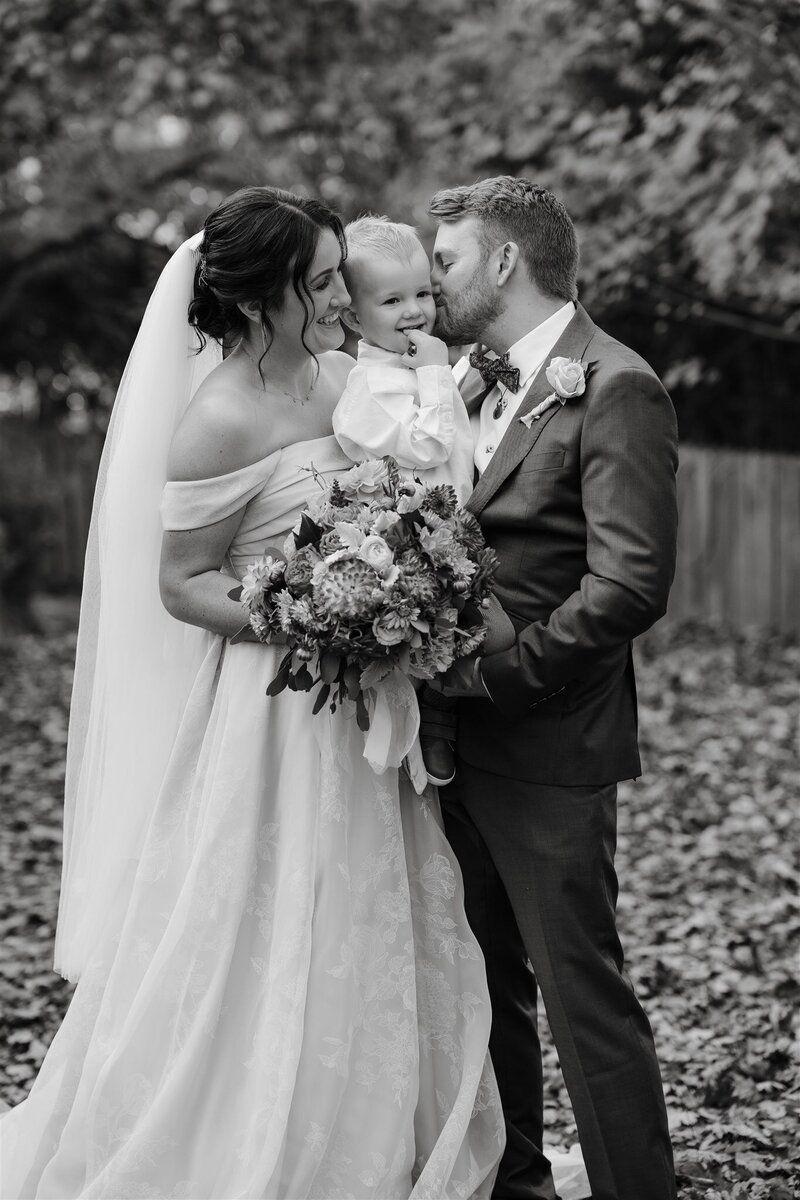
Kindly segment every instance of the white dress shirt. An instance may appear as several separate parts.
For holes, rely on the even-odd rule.
[[[359,342],[357,363],[350,373],[343,393],[333,413],[333,431],[344,452],[355,461],[370,457],[393,456],[401,468],[412,471],[424,483],[448,482],[455,488],[460,503],[464,503],[473,488],[473,442],[469,418],[449,366],[427,366],[408,368],[401,363],[401,354]]]
[[[574,301],[569,301],[548,318],[511,346],[508,352],[509,365],[520,370],[520,386],[516,393],[510,391],[502,382],[498,382],[485,398],[478,412],[472,414],[471,420],[474,443],[474,464],[480,474],[485,470],[516,413],[527,391],[549,356],[550,351],[569,324],[576,312]],[[462,382],[469,368],[468,356],[456,363],[453,374],[458,383]],[[506,402],[498,418],[493,415],[497,406],[504,398]]]

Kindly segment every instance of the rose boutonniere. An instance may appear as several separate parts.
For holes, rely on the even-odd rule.
[[[558,356],[551,359],[545,370],[546,377],[554,391],[529,413],[519,419],[527,428],[531,428],[532,422],[539,419],[550,408],[556,404],[564,405],[569,401],[577,399],[585,392],[587,380],[596,363],[587,363]]]

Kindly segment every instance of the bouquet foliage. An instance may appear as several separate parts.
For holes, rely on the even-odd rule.
[[[240,589],[230,594],[242,600],[257,638],[265,642],[284,639],[288,648],[267,694],[319,688],[313,708],[315,714],[329,701],[332,711],[346,696],[356,702],[359,727],[370,727],[363,693],[381,682],[395,667],[411,678],[428,679],[446,671],[458,657],[472,653],[486,636],[482,608],[489,593],[496,566],[495,552],[487,547],[475,516],[459,507],[454,489],[448,484],[425,485],[400,472],[393,458],[364,460],[330,483],[317,476],[321,491],[308,504],[281,551],[270,550],[250,566]]]

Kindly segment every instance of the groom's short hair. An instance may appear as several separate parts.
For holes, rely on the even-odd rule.
[[[498,176],[464,186],[441,190],[433,196],[430,206],[430,213],[441,222],[454,222],[470,215],[479,219],[481,244],[486,255],[497,246],[498,241],[513,240],[518,246],[530,278],[544,295],[566,300],[576,300],[579,251],[574,225],[562,202],[546,189],[525,179],[508,176]]]

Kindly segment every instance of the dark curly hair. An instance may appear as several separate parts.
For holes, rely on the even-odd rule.
[[[188,310],[189,323],[197,329],[203,345],[207,336],[227,345],[247,330],[247,319],[237,305],[250,301],[259,301],[266,348],[259,363],[259,370],[275,332],[268,312],[280,309],[290,281],[304,309],[303,346],[312,311],[305,287],[305,278],[311,266],[322,230],[329,229],[335,234],[345,257],[347,244],[339,217],[322,202],[269,186],[243,188],[225,199],[206,219],[194,284],[194,295]]]

